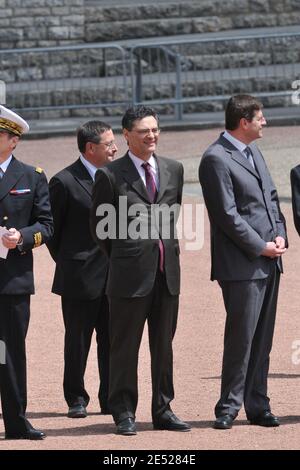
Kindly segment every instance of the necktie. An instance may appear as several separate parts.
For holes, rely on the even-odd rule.
[[[146,162],[141,165],[144,169],[145,173],[146,187],[149,197],[150,201],[153,203],[155,200],[157,193],[156,185],[155,182],[154,177],[152,173],[150,163]]]
[[[248,147],[247,146],[244,150],[244,153],[247,159],[252,166],[254,169],[255,167],[254,162],[251,149]]]
[[[146,162],[141,165],[144,169],[145,173],[146,187],[149,197],[150,202],[152,203],[155,201],[157,194],[157,190],[155,181],[154,177],[152,173],[150,163]],[[164,270],[164,247],[163,243],[161,239],[159,239],[159,268],[162,273]]]
[[[1,167],[0,168],[0,181],[4,175],[4,173]]]

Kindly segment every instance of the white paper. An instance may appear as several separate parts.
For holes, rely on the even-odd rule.
[[[8,233],[8,230],[4,227],[0,226],[0,258],[2,258],[6,259],[8,251],[8,248],[5,247],[2,242],[2,236],[7,233]]]

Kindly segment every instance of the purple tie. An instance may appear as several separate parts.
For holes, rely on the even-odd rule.
[[[150,163],[146,162],[141,165],[144,169],[145,173],[146,187],[149,197],[150,202],[152,203],[155,201],[157,194],[157,190],[155,181],[154,177],[152,173]],[[161,239],[159,239],[159,254],[160,252],[159,267],[160,271],[163,272],[164,270],[164,247],[163,243]]]
[[[153,203],[154,202],[157,195],[157,191],[155,182],[154,177],[152,173],[150,163],[146,162],[141,165],[144,169],[145,173],[146,187],[149,197],[151,203]]]

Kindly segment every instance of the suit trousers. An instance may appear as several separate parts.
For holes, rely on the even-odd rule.
[[[93,331],[96,330],[97,353],[100,382],[98,397],[101,410],[107,409],[109,377],[109,342],[108,319],[108,306],[107,297],[104,295],[93,300],[79,300],[62,296],[62,307],[65,330],[64,363],[64,377],[63,386],[65,399],[69,407],[81,404],[87,407],[90,397],[85,389],[84,378],[88,355],[90,348]]]
[[[144,297],[125,298],[109,297],[110,315],[110,373],[109,404],[114,420],[117,424],[128,417],[134,418],[138,401],[137,371],[139,350],[145,323],[147,319],[151,361],[152,393],[152,419],[155,420],[166,411],[170,409],[169,404],[174,397],[173,378],[173,362],[172,341],[176,330],[178,311],[178,295],[173,296],[169,293],[164,275],[158,270],[152,291]]]
[[[244,281],[220,281],[227,315],[225,328],[221,391],[221,396],[215,408],[215,413],[217,417],[228,413],[236,417],[243,403],[245,407],[246,414],[248,419],[255,418],[263,412],[270,410],[269,399],[267,395],[267,381],[269,366],[269,357],[272,345],[279,285],[280,273],[274,261],[270,275],[264,279]]]
[[[26,357],[25,340],[28,328],[30,315],[30,295],[0,295],[0,337],[2,348],[0,371],[0,389],[3,419],[6,433],[15,434],[21,434],[27,431],[30,426],[25,417],[27,402],[26,369]]]

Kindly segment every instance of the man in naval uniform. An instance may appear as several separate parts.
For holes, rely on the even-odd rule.
[[[2,229],[2,235],[0,239],[2,257],[0,257],[0,340],[5,352],[1,355],[0,366],[0,389],[2,408],[6,439],[22,439],[39,440],[44,438],[45,434],[41,431],[33,428],[25,416],[27,401],[26,378],[26,363],[25,340],[29,322],[30,312],[30,295],[34,293],[33,268],[33,260],[32,249],[38,247],[51,237],[53,228],[50,206],[47,181],[42,169],[32,167],[17,160],[13,155],[13,151],[16,147],[22,134],[29,130],[29,125],[18,115],[0,104],[0,225]],[[5,249],[9,250],[5,258]]]

